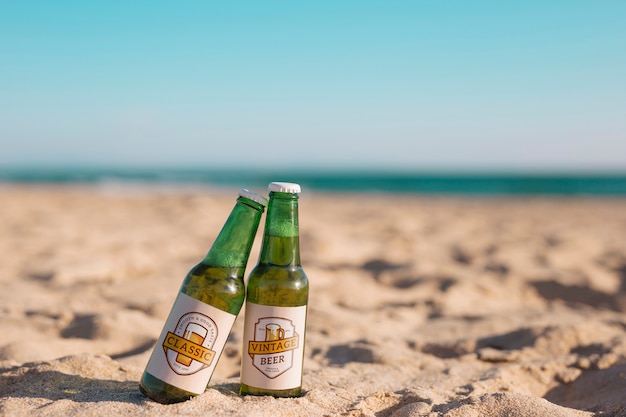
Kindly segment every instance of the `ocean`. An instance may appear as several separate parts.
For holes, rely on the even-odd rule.
[[[92,184],[143,185],[236,187],[241,188],[264,189],[270,181],[299,182],[304,190],[332,192],[354,192],[465,195],[505,195],[626,196],[626,173],[608,174],[467,173],[346,170],[286,170],[282,171],[221,169],[175,168],[0,168],[0,183],[29,184]]]

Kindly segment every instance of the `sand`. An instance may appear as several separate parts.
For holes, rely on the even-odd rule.
[[[237,189],[143,188],[104,186],[18,186],[0,185],[0,415],[83,416],[119,415],[150,416],[375,416],[379,417],[528,416],[626,416],[626,199],[453,197],[303,193],[300,206],[302,260],[311,284],[302,398],[285,399],[238,396],[243,313],[238,318],[207,392],[186,402],[164,406],[142,396],[137,384],[185,273],[204,256],[233,206]],[[262,226],[253,247],[249,267],[257,262]]]

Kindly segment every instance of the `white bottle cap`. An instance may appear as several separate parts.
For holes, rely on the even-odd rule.
[[[247,198],[260,204],[264,206],[266,206],[268,200],[264,197],[260,195],[246,189],[241,189],[238,194],[239,196]]]
[[[295,183],[283,182],[273,182],[269,184],[268,189],[269,192],[277,192],[297,194],[301,192],[301,188],[299,184]]]

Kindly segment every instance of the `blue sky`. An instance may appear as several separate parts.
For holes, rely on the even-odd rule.
[[[626,1],[311,1],[175,1],[23,1],[0,1],[0,166],[14,165],[249,166],[355,167],[430,170],[626,170]]]

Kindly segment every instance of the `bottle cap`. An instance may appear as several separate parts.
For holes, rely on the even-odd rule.
[[[241,189],[238,194],[239,196],[247,198],[260,204],[264,206],[268,205],[267,204],[267,199],[264,197],[246,189]]]
[[[273,182],[269,184],[268,189],[269,192],[277,192],[297,194],[301,192],[301,188],[299,184],[295,183],[283,182]]]

